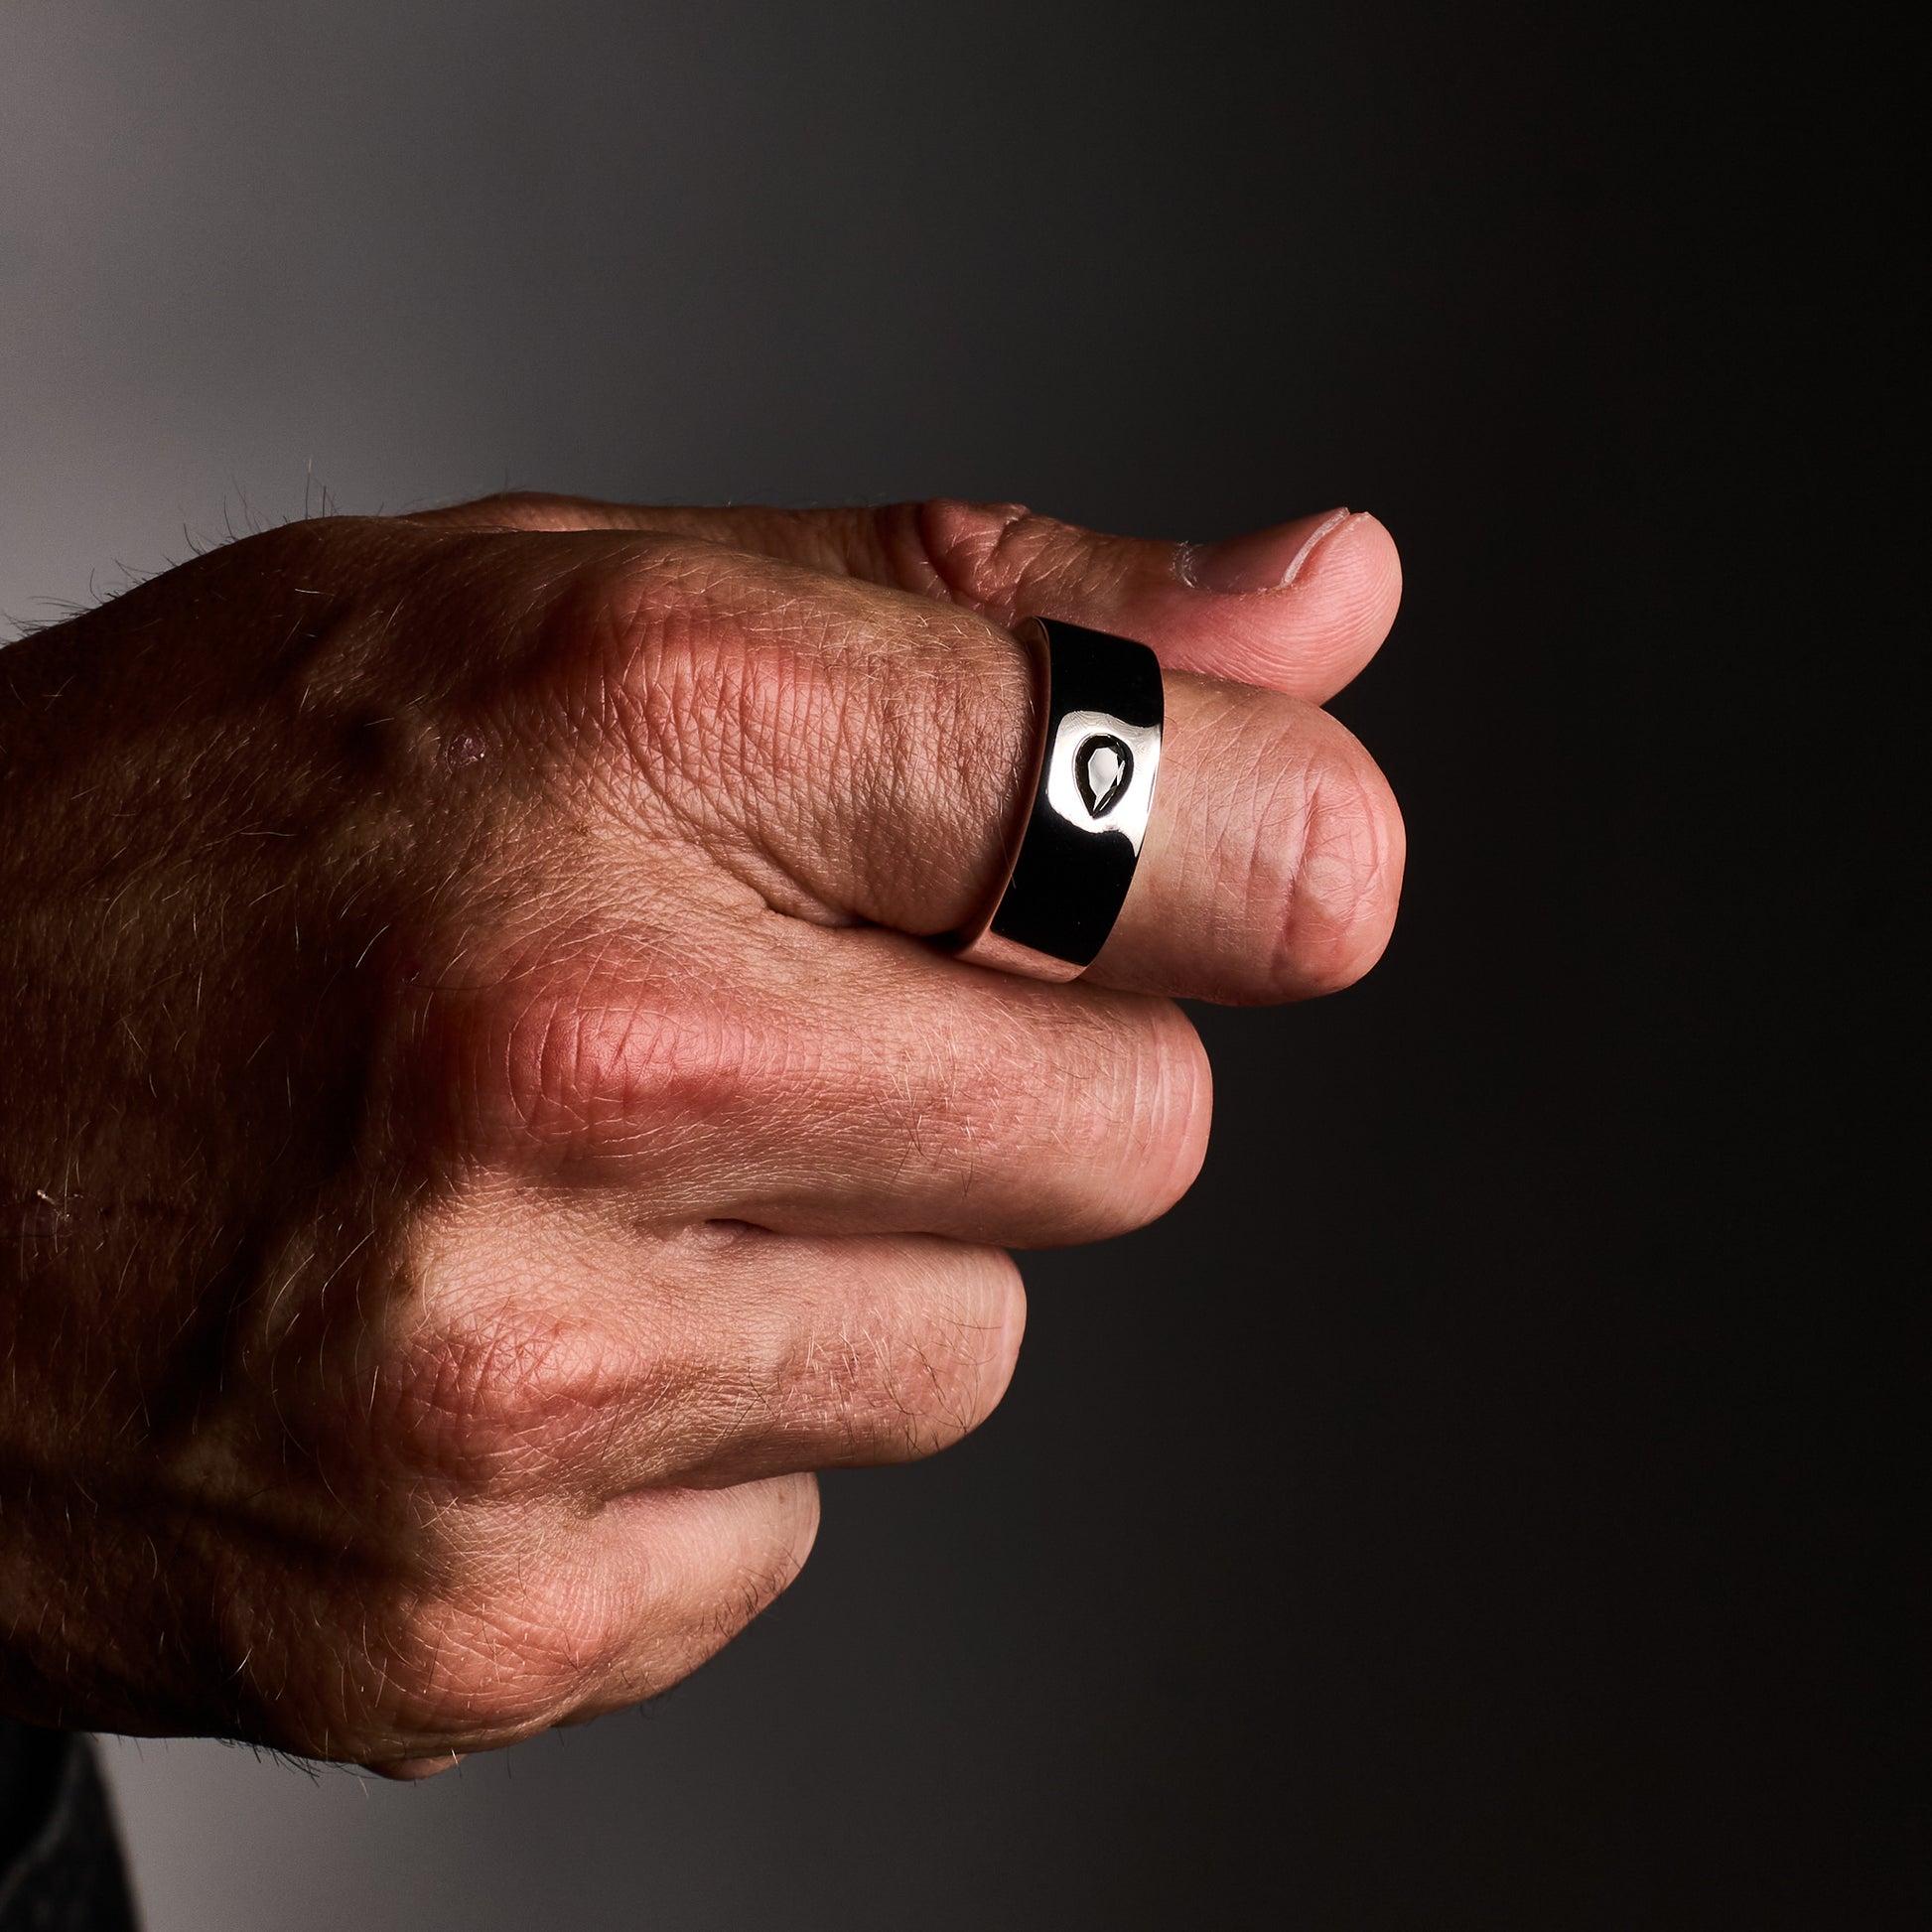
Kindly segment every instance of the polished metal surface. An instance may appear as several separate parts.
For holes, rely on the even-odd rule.
[[[1161,755],[1164,697],[1158,660],[1146,645],[1059,621],[1029,618],[1015,626],[1015,635],[1032,650],[1035,667],[1040,721],[1031,802],[1009,845],[1009,865],[986,916],[944,941],[967,960],[1035,978],[1060,981],[1076,977],[1092,962],[1111,931],[1130,889],[1151,814]]]

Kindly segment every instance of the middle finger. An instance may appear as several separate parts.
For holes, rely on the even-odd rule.
[[[632,1188],[639,1217],[655,1221],[735,1220],[799,1234],[920,1232],[1009,1246],[1060,1245],[1117,1235],[1164,1213],[1193,1180],[1204,1154],[1211,1101],[1207,1060],[1194,1030],[1171,1002],[1089,986],[1049,987],[967,966],[878,928],[829,929],[765,912],[755,914],[757,981],[720,992],[709,974],[671,970],[643,943],[628,959],[607,931],[586,959],[436,996],[429,1017],[445,1093],[466,1143],[484,1165],[544,1183]]]

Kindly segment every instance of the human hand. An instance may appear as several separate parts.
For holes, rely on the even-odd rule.
[[[1312,524],[1202,552],[1094,536],[1002,506],[938,503],[878,511],[651,510],[513,496],[412,519],[322,519],[232,544],[0,654],[0,990],[9,1017],[0,1086],[0,1708],[42,1722],[148,1732],[217,1731],[407,1775],[651,1695],[699,1665],[790,1581],[816,1528],[815,1469],[927,1455],[982,1421],[1011,1376],[1025,1306],[1007,1246],[1096,1240],[1158,1216],[1192,1180],[1207,1137],[1208,1071],[1173,994],[1263,1003],[1338,988],[1373,963],[1393,921],[1403,840],[1393,801],[1365,752],[1316,707],[1373,653],[1395,612],[1396,557],[1372,518],[1334,521],[1275,590]],[[1028,667],[1003,624],[1035,613],[1145,638],[1168,666],[1168,728],[1154,824],[1121,921],[1084,981],[1051,988],[946,958],[910,936],[954,929],[984,902],[1030,749]]]

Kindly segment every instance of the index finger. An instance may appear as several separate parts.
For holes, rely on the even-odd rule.
[[[905,596],[673,538],[536,537],[518,563],[554,586],[549,621],[583,644],[623,764],[655,797],[672,790],[679,815],[765,904],[828,924],[856,918],[920,936],[958,930],[985,908],[1003,877],[1007,831],[1033,782],[1035,691],[1029,658],[1011,634],[981,618]],[[1173,672],[1167,677],[1167,740],[1146,847],[1117,926],[1089,975],[1101,985],[1246,1004],[1296,999],[1345,986],[1375,961],[1392,927],[1402,863],[1402,825],[1387,784],[1361,746],[1325,712],[1278,693]]]

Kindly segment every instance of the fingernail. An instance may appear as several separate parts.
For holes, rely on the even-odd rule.
[[[1175,572],[1188,587],[1216,593],[1236,595],[1278,590],[1293,584],[1316,546],[1350,517],[1345,506],[1205,545],[1182,545],[1176,556]]]

